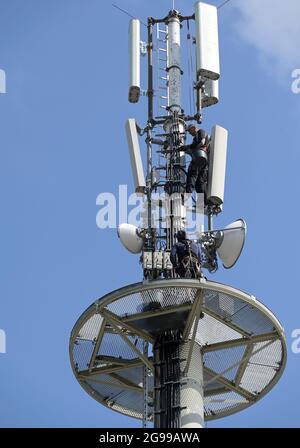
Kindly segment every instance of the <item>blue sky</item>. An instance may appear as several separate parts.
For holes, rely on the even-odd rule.
[[[6,70],[7,94],[0,94],[0,172],[1,238],[0,327],[7,335],[7,354],[0,354],[0,427],[136,427],[140,423],[111,412],[86,395],[74,378],[69,363],[68,350],[69,334],[79,315],[97,298],[116,288],[142,279],[137,258],[123,251],[114,230],[99,230],[96,225],[96,198],[100,192],[117,192],[119,183],[132,186],[124,129],[125,119],[135,116],[141,123],[146,121],[146,102],[143,98],[138,106],[128,104],[127,49],[128,17],[118,11],[107,0],[0,0],[0,69]],[[230,134],[225,207],[215,225],[222,226],[242,216],[247,220],[249,230],[246,246],[238,264],[230,271],[220,270],[212,279],[229,284],[255,295],[274,312],[285,328],[289,353],[286,371],[277,386],[258,404],[239,414],[211,423],[209,427],[256,427],[299,427],[300,391],[298,386],[300,356],[291,352],[292,331],[300,327],[300,303],[297,281],[299,273],[297,224],[299,217],[299,178],[300,96],[291,92],[292,70],[299,68],[300,26],[294,18],[299,16],[299,6],[296,0],[287,0],[283,11],[281,2],[265,0],[233,1],[220,10],[220,40],[222,75],[220,104],[206,111],[204,125],[209,130],[215,122],[226,127]],[[117,4],[145,20],[148,15],[164,16],[170,8],[171,0],[121,0]],[[185,15],[193,12],[193,1],[177,0],[176,5]],[[117,262],[118,270],[113,272],[111,266]]]

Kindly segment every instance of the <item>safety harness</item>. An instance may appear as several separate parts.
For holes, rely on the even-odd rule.
[[[198,259],[192,251],[191,248],[191,241],[187,240],[184,241],[184,242],[186,249],[188,253],[189,254],[185,255],[181,261],[181,263],[186,272],[190,269],[193,270],[195,277],[198,277],[200,274],[200,268],[201,266]]]

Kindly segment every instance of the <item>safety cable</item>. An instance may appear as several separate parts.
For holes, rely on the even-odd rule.
[[[138,18],[135,16],[134,16],[125,10],[121,8],[117,5],[116,4],[112,4],[112,6],[125,14],[134,19]],[[147,26],[144,22],[140,20],[141,24],[142,23],[146,28]]]
[[[117,5],[112,3],[112,6],[125,14],[133,19],[138,18],[134,16],[127,11],[121,8]],[[232,0],[226,0],[218,6],[217,9],[220,9],[230,2]],[[141,23],[146,27],[147,27],[147,24],[140,20]],[[175,9],[175,2],[173,2],[173,9]]]
[[[225,1],[218,6],[217,9],[220,9],[221,8],[231,1],[232,0],[227,0]]]

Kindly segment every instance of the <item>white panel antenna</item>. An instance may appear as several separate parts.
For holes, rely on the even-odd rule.
[[[129,58],[130,62],[129,91],[129,102],[133,103],[137,103],[139,101],[141,89],[140,86],[140,21],[137,19],[131,19],[129,27]]]
[[[203,108],[211,106],[217,104],[219,101],[219,80],[216,80],[206,79],[204,86],[204,94],[202,97],[202,106]]]
[[[131,163],[132,172],[134,181],[135,189],[136,193],[143,193],[145,188],[145,179],[144,172],[141,155],[139,141],[135,119],[131,118],[126,121],[126,132]]]
[[[207,198],[210,203],[214,205],[219,205],[223,204],[224,200],[225,181],[226,171],[227,144],[228,140],[228,131],[221,126],[215,125],[212,130],[209,161],[209,172],[208,185]]]
[[[203,77],[215,80],[219,79],[220,75],[219,46],[218,29],[218,16],[217,9],[215,6],[200,2],[195,3],[196,40],[197,75]]]

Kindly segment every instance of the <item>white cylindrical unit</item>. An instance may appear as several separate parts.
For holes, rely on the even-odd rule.
[[[201,2],[197,2],[195,5],[196,40],[197,75],[203,77],[215,80],[219,79],[220,75],[219,46],[218,31],[218,18],[217,9],[215,6]]]
[[[224,201],[225,180],[226,172],[227,143],[228,139],[228,131],[220,126],[217,125],[213,127],[212,131],[210,148],[209,167],[208,185],[207,198],[210,203],[214,205],[221,205]]]
[[[130,63],[129,82],[129,102],[134,103],[138,102],[140,95],[140,33],[140,21],[137,19],[131,19],[129,27],[129,59]]]
[[[171,111],[176,111],[181,112],[181,65],[180,42],[180,19],[176,16],[172,16],[168,22],[168,61],[169,83],[169,106]]]
[[[181,378],[180,401],[182,410],[181,413],[181,428],[185,429],[194,428],[204,428],[204,403],[203,380],[203,365],[201,347],[195,341],[192,348],[189,366],[185,375]],[[188,357],[192,342],[189,341],[180,345],[181,371],[185,370]]]
[[[219,80],[216,80],[206,79],[204,86],[204,94],[202,97],[202,106],[203,108],[211,106],[217,104],[219,101]]]

